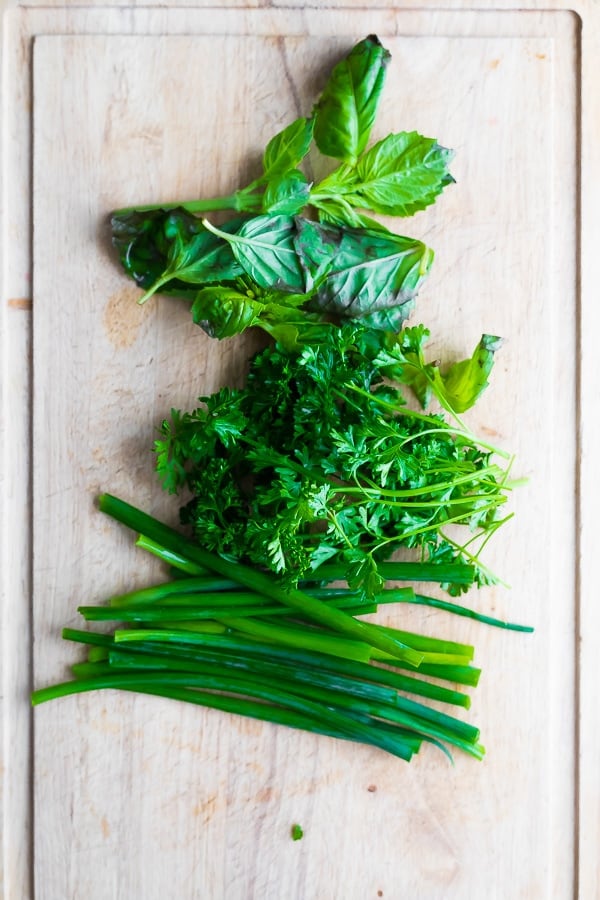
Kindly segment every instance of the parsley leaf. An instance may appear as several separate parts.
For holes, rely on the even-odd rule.
[[[464,429],[448,424],[442,415],[417,413],[408,407],[402,388],[414,386],[414,364],[404,359],[418,351],[427,334],[426,329],[406,330],[387,352],[369,330],[355,324],[328,330],[319,344],[309,344],[292,353],[280,345],[268,347],[252,359],[245,389],[201,397],[201,406],[192,413],[175,412],[162,427],[162,441],[157,442],[157,465],[167,490],[186,488],[193,496],[182,512],[183,520],[191,524],[200,543],[230,558],[246,561],[275,572],[293,585],[327,561],[339,564],[350,586],[371,598],[381,587],[379,564],[403,547],[420,560],[475,563],[477,580],[486,581],[490,573],[478,564],[473,540],[482,542],[498,525],[498,513],[507,497],[506,473],[493,459],[493,451]],[[467,555],[444,531],[449,526],[461,526],[469,532]],[[395,383],[384,380],[393,370]]]

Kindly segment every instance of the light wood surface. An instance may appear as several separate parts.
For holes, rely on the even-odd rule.
[[[455,3],[444,12],[423,1],[410,11],[349,9],[224,4],[209,12],[196,2],[176,7],[5,5],[3,71],[2,491],[3,879],[5,897],[51,900],[296,900],[553,898],[600,897],[597,862],[599,823],[598,605],[595,601],[593,517],[599,386],[595,356],[599,161],[590,120],[600,121],[594,81],[600,18],[595,4],[579,3],[577,15],[552,2],[526,10]],[[477,609],[536,625],[534,636],[505,633],[419,609],[389,613],[392,624],[474,644],[483,675],[467,718],[480,725],[488,754],[481,764],[457,754],[453,768],[431,747],[408,765],[379,752],[156,699],[102,692],[28,709],[29,689],[63,678],[79,651],[59,639],[63,625],[79,626],[76,607],[154,578],[160,571],[93,507],[96,493],[107,489],[175,521],[177,502],[161,494],[153,473],[152,432],[168,410],[241,377],[256,335],[216,344],[190,323],[187,311],[174,299],[157,298],[140,308],[109,247],[105,216],[114,207],[226,193],[253,177],[266,140],[295,115],[307,113],[330,65],[360,37],[375,31],[393,54],[374,139],[394,130],[417,129],[458,151],[452,169],[457,181],[432,208],[399,226],[433,246],[437,257],[413,319],[432,328],[431,352],[449,360],[469,351],[484,331],[506,337],[491,384],[469,422],[517,455],[515,473],[530,480],[513,497],[514,518],[490,545],[486,561],[511,584],[470,595]],[[299,843],[289,837],[294,821],[305,829]]]

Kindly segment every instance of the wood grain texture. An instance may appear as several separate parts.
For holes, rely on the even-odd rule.
[[[578,72],[593,72],[580,65],[577,17],[567,13],[432,12],[424,2],[415,12],[216,10],[209,20],[198,10],[123,10],[15,11],[12,35],[34,36],[34,190],[33,622],[36,685],[60,677],[76,654],[58,640],[82,596],[95,600],[156,572],[93,507],[93,495],[106,486],[174,518],[174,507],[155,489],[149,452],[153,428],[167,410],[242,374],[249,347],[246,339],[215,346],[193,328],[175,301],[161,299],[141,310],[109,255],[101,220],[113,205],[229,191],[253,171],[264,141],[298,110],[308,111],[322,73],[357,36],[376,28],[394,55],[377,133],[413,126],[456,148],[456,185],[429,211],[406,224],[436,248],[435,269],[420,299],[418,316],[433,328],[432,348],[450,357],[467,351],[483,330],[508,337],[492,386],[472,422],[518,453],[519,472],[532,480],[514,499],[515,519],[488,558],[514,585],[472,598],[479,607],[537,624],[534,638],[496,633],[415,610],[395,618],[410,627],[474,642],[485,674],[468,718],[481,724],[489,755],[482,765],[460,758],[452,771],[431,751],[409,767],[368,750],[154,700],[106,695],[73,699],[35,710],[35,897],[60,898],[357,898],[571,897],[578,862],[580,897],[596,897],[597,793],[583,791],[576,808],[576,676],[588,673],[581,690],[580,771],[593,790],[598,718],[593,689],[595,615],[589,603],[577,607],[577,543],[589,560],[578,579],[588,597],[593,547],[590,518],[580,511],[581,535],[576,521],[577,448],[584,454],[580,478],[590,478],[596,425],[587,417],[578,433],[578,408],[592,408],[598,397],[588,332],[577,322],[596,323],[578,283]],[[29,388],[18,350],[27,353],[28,327],[7,318],[30,314],[7,304],[10,298],[28,297],[25,253],[5,268],[3,318],[4,369],[22,397]],[[13,654],[6,654],[8,733],[17,748],[26,746],[28,676]],[[29,896],[23,842],[8,838],[9,851],[20,843],[22,856],[4,876],[11,897]],[[5,510],[28,508],[14,451],[5,470],[16,474]],[[5,817],[27,803],[25,772],[4,796]],[[27,602],[18,608],[3,639],[29,627]],[[21,79],[22,104],[7,118],[25,133],[26,83]],[[4,575],[4,585],[26,600],[27,578]],[[582,351],[586,388],[577,394],[577,349]],[[11,545],[29,555],[27,523]],[[27,213],[20,204],[12,227],[26,235]],[[298,820],[306,831],[302,842],[291,842],[288,828]],[[584,628],[585,655],[576,657],[576,628]],[[582,213],[592,228],[592,196],[584,195]],[[598,160],[589,148],[584,173],[598,172]],[[576,814],[585,826],[577,860]],[[16,832],[26,839],[30,826],[23,812]],[[15,45],[7,65],[20,72]],[[16,426],[26,448],[27,421]],[[16,147],[5,140],[4,151],[14,161]],[[17,209],[14,183],[4,187]],[[27,173],[15,163],[16,182]]]

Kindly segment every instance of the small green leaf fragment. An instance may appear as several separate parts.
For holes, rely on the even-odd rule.
[[[291,829],[291,834],[292,840],[297,841],[303,838],[304,834],[302,827],[298,824],[294,824]]]
[[[202,327],[209,336],[220,339],[231,337],[244,331],[249,327],[255,324],[260,313],[260,304],[237,289],[224,286],[211,286],[202,289],[197,293],[196,298],[192,306],[192,317],[194,322]]]
[[[484,334],[479,342],[470,358],[453,364],[448,370],[446,374],[440,376],[443,383],[444,392],[448,402],[456,412],[461,413],[472,407],[478,398],[488,385],[488,377],[493,366],[494,355],[503,343],[500,337]]]
[[[502,338],[490,335],[483,335],[471,357],[451,365],[445,373],[437,362],[431,363],[426,362],[423,349],[430,332],[422,325],[405,329],[397,338],[394,347],[380,353],[376,359],[390,377],[400,376],[405,384],[410,385],[423,407],[427,408],[433,395],[447,411],[459,414],[471,408],[488,385],[488,377],[493,366],[494,355],[502,344]]]

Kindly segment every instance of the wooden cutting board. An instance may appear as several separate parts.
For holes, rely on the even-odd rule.
[[[596,858],[599,837],[599,714],[594,687],[600,621],[593,591],[593,517],[599,383],[595,360],[599,163],[594,135],[600,110],[594,86],[600,17],[597,4],[578,1],[576,13],[547,3],[454,4],[447,11],[419,1],[409,10],[382,8],[242,5],[90,3],[87,7],[5,3],[3,73],[3,580],[4,897],[46,900],[289,900],[587,898],[600,897]],[[178,505],[156,485],[151,449],[155,427],[172,407],[190,407],[199,395],[241,380],[256,336],[216,343],[191,324],[181,302],[161,297],[139,308],[137,290],[122,276],[110,247],[105,217],[115,207],[229,193],[255,176],[265,142],[293,117],[308,113],[331,65],[367,33],[376,33],[393,54],[374,139],[396,130],[418,130],[456,149],[455,182],[431,209],[404,223],[404,230],[435,248],[436,261],[412,320],[431,327],[431,354],[449,360],[470,352],[482,332],[506,336],[491,385],[468,421],[517,456],[514,473],[529,480],[510,501],[515,517],[489,546],[486,562],[511,585],[473,593],[468,600],[483,612],[536,625],[532,636],[497,631],[430,611],[402,609],[387,616],[392,625],[473,643],[483,675],[467,718],[480,726],[488,753],[482,764],[457,754],[454,768],[432,747],[407,765],[378,751],[160,700],[108,692],[74,697],[29,711],[29,690],[63,678],[80,652],[59,639],[62,626],[80,626],[75,607],[160,577],[160,569],[134,549],[130,537],[96,512],[93,498],[106,489],[175,522]],[[296,821],[305,829],[302,841],[291,841],[290,828]]]

